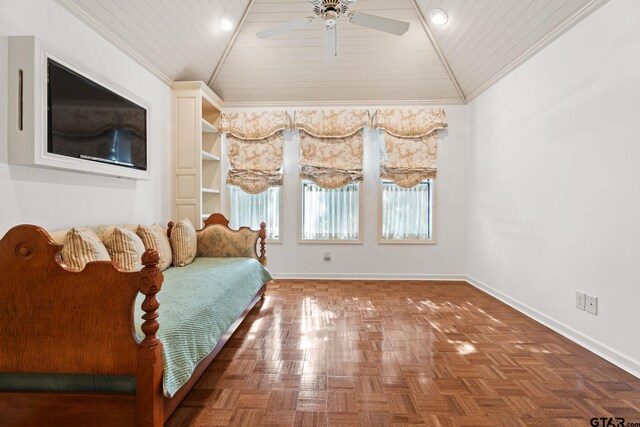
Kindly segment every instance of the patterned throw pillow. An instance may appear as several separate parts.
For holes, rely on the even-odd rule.
[[[170,243],[165,230],[163,227],[157,224],[149,226],[138,224],[137,234],[141,239],[144,245],[145,249],[155,249],[159,255],[159,268],[163,271],[171,265],[172,261],[172,252]]]
[[[141,257],[145,250],[144,244],[138,235],[131,231],[120,227],[116,227],[112,235],[105,241],[105,245],[113,262],[121,269],[127,271],[138,271],[142,269]]]
[[[173,265],[179,267],[185,266],[193,262],[197,251],[197,240],[196,231],[193,224],[186,218],[176,223],[171,232],[170,241],[173,253]]]
[[[110,261],[109,254],[105,246],[94,232],[90,230],[80,230],[73,228],[66,233],[61,254],[66,265],[75,270],[82,270],[88,262],[97,261]]]

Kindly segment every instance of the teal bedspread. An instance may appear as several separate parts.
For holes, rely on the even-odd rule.
[[[160,302],[159,317],[160,327],[158,334],[163,343],[164,367],[164,394],[171,397],[190,377],[198,363],[211,352],[223,334],[240,315],[260,288],[273,277],[256,259],[242,258],[197,258],[188,267],[172,267],[164,272],[164,282],[158,296]],[[129,376],[30,374],[0,373],[0,390],[76,391],[81,392],[133,392],[135,388],[135,377]],[[137,336],[143,338],[141,328],[143,312],[140,307],[145,295],[140,294],[137,299],[135,315]]]

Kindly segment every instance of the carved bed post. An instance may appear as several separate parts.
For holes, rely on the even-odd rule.
[[[260,242],[260,255],[258,259],[259,259],[260,263],[266,266],[267,260],[265,253],[266,253],[265,243],[266,237],[266,223],[261,221],[259,234],[258,234]]]
[[[167,226],[167,237],[169,237],[170,239],[171,235],[172,229],[174,226],[175,225],[173,221],[170,221]]]
[[[145,298],[142,304],[144,322],[141,327],[145,337],[140,344],[136,379],[137,383],[136,390],[136,421],[137,427],[161,427],[164,423],[164,406],[162,381],[163,373],[163,367],[162,344],[156,335],[159,328],[157,309],[160,305],[156,297],[161,288],[163,277],[162,273],[158,266],[159,256],[156,250],[149,249],[142,255],[142,263],[145,267],[141,270],[142,276],[139,282],[140,292],[144,294]]]

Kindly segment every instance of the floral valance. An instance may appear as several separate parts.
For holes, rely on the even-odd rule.
[[[253,194],[258,194],[264,192],[270,187],[276,186],[281,186],[283,181],[281,171],[253,171],[229,170],[227,177],[227,184],[236,186],[248,193]]]
[[[230,168],[227,178],[227,184],[238,186],[244,191],[252,194],[256,194],[264,191],[270,187],[282,185],[283,140],[283,130],[263,139],[251,140],[241,139],[227,133],[227,154],[230,164]]]
[[[294,116],[294,128],[300,129],[312,136],[323,138],[343,138],[354,134],[365,127],[370,125],[370,115],[368,110],[364,109],[362,110],[296,110]]]
[[[383,149],[380,173],[381,178],[389,180],[402,187],[409,188],[414,186],[424,180],[435,178],[437,174],[437,134],[433,134],[425,137],[415,138],[400,138],[387,133],[384,137],[384,145]]]
[[[439,129],[447,128],[446,115],[444,109],[382,109],[375,112],[373,120],[373,127],[384,130],[389,134],[397,137],[408,138],[415,138],[424,137],[432,134]]]
[[[240,139],[249,140],[259,140],[267,138],[281,131],[291,128],[291,120],[286,110],[280,111],[244,112],[231,113],[223,112],[220,118],[220,132],[228,134]]]
[[[346,137],[336,138],[319,138],[303,132],[300,137],[301,158],[299,162],[301,166],[301,178],[309,180],[323,188],[330,189],[340,188],[352,182],[362,180],[363,146],[363,131],[361,130],[356,133]]]

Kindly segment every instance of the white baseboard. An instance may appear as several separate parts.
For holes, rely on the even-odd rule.
[[[398,280],[453,281],[467,281],[467,276],[458,274],[404,274],[382,273],[293,273],[272,273],[275,279],[292,279],[311,280],[315,279],[320,280]]]
[[[636,361],[604,344],[597,341],[570,327],[511,297],[472,277],[467,275],[465,280],[471,285],[492,296],[527,316],[569,339],[640,379],[640,362]]]

